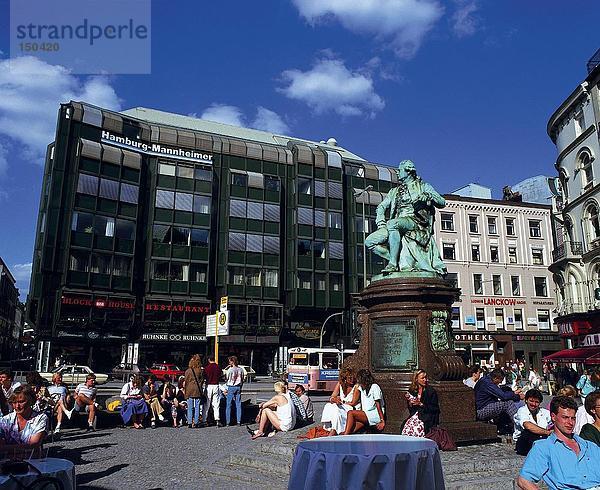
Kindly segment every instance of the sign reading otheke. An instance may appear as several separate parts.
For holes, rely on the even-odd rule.
[[[372,366],[374,370],[391,370],[406,369],[411,370],[415,368],[417,364],[416,331],[417,318],[401,318],[396,320],[390,320],[375,322],[372,330],[371,345],[371,352]]]

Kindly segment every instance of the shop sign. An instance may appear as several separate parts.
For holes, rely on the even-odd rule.
[[[315,340],[320,338],[321,330],[321,326],[307,322],[292,322],[291,329],[295,336],[307,340]]]
[[[472,298],[471,303],[474,304],[480,304],[494,306],[506,306],[525,305],[527,304],[526,300],[522,299],[512,298],[490,297],[484,297],[482,298]]]
[[[181,303],[166,304],[162,303],[156,303],[146,302],[145,307],[145,311],[159,311],[180,312],[203,313],[209,313],[210,309],[208,305],[188,305]]]
[[[109,143],[124,148],[138,152],[156,156],[165,156],[188,160],[195,162],[213,164],[213,155],[185,149],[168,147],[155,143],[148,144],[138,140],[132,140],[127,137],[115,135],[109,131],[103,130],[101,141]]]
[[[455,341],[472,342],[492,342],[493,340],[491,334],[464,334],[454,333],[454,337]]]
[[[583,341],[583,346],[589,347],[590,346],[600,346],[600,334],[589,334],[591,335],[586,335]]]
[[[339,369],[322,369],[320,370],[319,371],[319,379],[320,381],[327,380],[336,380],[336,382],[339,378]]]
[[[206,342],[206,336],[198,334],[165,333],[157,333],[143,333],[141,339],[142,340],[160,342]]]
[[[556,303],[552,300],[535,300],[531,303],[534,305],[541,306],[554,306],[555,304]]]
[[[94,300],[90,297],[62,296],[61,299],[61,304],[65,305],[84,306],[99,308],[129,310],[133,310],[135,307],[135,302],[131,301],[117,299],[99,298]]]
[[[302,384],[307,384],[308,382],[308,375],[306,374],[292,373],[288,373],[288,381],[289,383]]]
[[[551,335],[517,335],[512,339],[515,341],[522,341],[543,342],[550,342],[560,340],[556,337]]]
[[[558,324],[559,334],[562,336],[575,336],[587,334],[591,329],[591,324],[587,321],[582,321],[581,320],[577,321],[560,323]]]

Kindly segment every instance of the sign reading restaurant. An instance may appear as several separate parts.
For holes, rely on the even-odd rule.
[[[177,148],[173,148],[154,143],[149,144],[141,141],[131,139],[127,137],[115,135],[108,131],[102,129],[102,137],[100,141],[134,151],[156,156],[165,156],[175,158],[188,160],[200,163],[204,163],[213,164],[213,155],[185,149]]]

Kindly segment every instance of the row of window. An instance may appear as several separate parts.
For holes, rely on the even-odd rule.
[[[73,213],[71,230],[82,233],[92,234],[105,237],[115,237],[120,239],[133,240],[135,237],[136,225],[134,221],[113,218],[95,214],[80,212]]]
[[[244,285],[256,287],[262,286],[275,288],[278,287],[278,269],[263,269],[247,267],[233,266],[229,266],[227,270],[227,283],[231,285],[240,286],[244,286]]]
[[[330,241],[326,243],[322,241],[304,240],[298,240],[297,252],[299,256],[305,256],[324,259],[328,255],[330,259],[338,259],[342,260],[344,257],[344,247],[342,242],[338,242]]]
[[[524,330],[525,323],[522,309],[514,308],[512,316],[505,316],[504,308],[494,308],[494,316],[486,317],[486,308],[475,308],[475,316],[467,316],[465,319],[465,324],[474,326],[479,330],[486,330],[488,325],[492,325],[497,329],[505,329],[507,325],[513,325],[515,330]],[[527,323],[533,323],[532,320],[535,320],[535,324],[539,330],[551,330],[550,315],[550,311],[546,309],[541,309],[536,311],[536,317],[531,319],[527,318]],[[452,310],[452,327],[457,329],[461,328],[460,308],[454,307]]]
[[[190,165],[164,163],[160,162],[159,165],[159,175],[176,176],[180,178],[194,179],[204,181],[212,181],[212,169],[208,168],[189,166]]]
[[[454,243],[442,242],[442,255],[444,260],[456,260],[456,244]],[[531,263],[534,265],[544,265],[544,253],[543,248],[535,247],[531,247]],[[512,264],[518,264],[517,250],[517,246],[509,246],[507,249],[507,263]],[[489,261],[492,262],[499,263],[500,261],[499,247],[495,245],[491,245],[489,248]],[[471,262],[480,262],[481,260],[480,244],[471,244]]]
[[[491,280],[484,280],[482,273],[475,273],[473,276],[473,295],[484,295],[485,290],[484,283],[492,283],[492,289],[491,294],[500,296],[504,294],[503,280],[501,274],[493,274]],[[535,276],[533,279],[534,293],[536,297],[548,297],[547,278],[543,276]],[[510,296],[522,297],[521,282],[520,276],[516,276],[510,275]],[[455,287],[459,287],[457,273],[448,273],[446,279]]]
[[[89,253],[78,250],[71,250],[69,258],[69,270],[79,272],[103,274],[111,274],[114,276],[122,276],[127,277],[131,275],[131,267],[132,261],[131,257],[122,256],[97,253]]]
[[[334,229],[342,229],[343,225],[343,218],[341,213],[310,208],[302,207],[297,207],[297,220],[298,224],[315,226],[320,227],[328,227]]]
[[[138,204],[139,187],[135,185],[129,184],[85,174],[79,174],[78,180],[77,191],[79,193],[102,197],[107,199],[120,201],[134,204]]]
[[[231,170],[231,184],[235,186],[244,187],[250,187],[264,189],[271,192],[280,192],[280,181],[278,177],[274,176],[265,175],[253,172],[245,171],[237,171]]]
[[[326,197],[338,199],[343,199],[343,188],[342,183],[330,181],[315,180],[303,177],[297,177],[297,193],[303,195],[314,195],[315,197],[326,198]]]
[[[211,196],[199,195],[163,190],[156,190],[156,197],[155,204],[156,208],[168,209],[172,209],[197,213],[210,214]]]
[[[158,224],[154,224],[153,227],[152,239],[154,243],[188,246],[208,247],[209,233],[209,229],[191,228]]]
[[[327,274],[323,273],[314,273],[307,271],[297,271],[297,289],[323,291],[328,289],[331,291],[343,291],[343,276],[339,274],[329,274],[329,288],[327,288]]]
[[[280,222],[280,207],[278,204],[274,204],[258,202],[253,202],[244,200],[230,199],[229,216],[243,218],[276,222]]]
[[[168,261],[162,261],[154,260],[151,265],[151,278],[157,280],[165,280],[207,283],[207,265],[199,263],[188,263]]]
[[[228,249],[231,251],[243,251],[270,254],[274,254],[276,255],[280,253],[280,244],[279,237],[275,236],[230,232],[228,238]]]
[[[441,229],[444,231],[455,231],[454,213],[443,212],[441,215]],[[540,238],[542,237],[540,220],[528,220],[529,232],[529,236],[532,238]],[[487,216],[487,227],[489,235],[498,235],[497,217],[493,216]],[[507,236],[516,236],[516,231],[515,218],[505,218],[505,227]],[[469,215],[469,233],[479,234],[479,216],[473,215]]]

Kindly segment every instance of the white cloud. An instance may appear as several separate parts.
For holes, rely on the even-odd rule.
[[[23,301],[29,289],[29,286],[32,269],[32,263],[26,263],[22,264],[15,264],[9,268],[16,281],[18,287],[20,291],[21,300]]]
[[[256,116],[250,121],[239,107],[230,105],[214,103],[201,113],[200,118],[211,121],[241,127],[253,128],[278,134],[285,134],[289,132],[289,127],[282,118],[276,112],[261,106],[257,107]],[[193,117],[199,117],[194,113],[189,115]]]
[[[42,165],[47,145],[54,139],[57,112],[60,104],[72,100],[80,100],[109,109],[120,110],[121,104],[108,79],[103,77],[92,77],[85,80],[70,74],[69,70],[59,65],[51,65],[34,57],[29,56],[6,60],[0,60],[0,135],[8,138],[17,145],[26,158],[34,160]]]
[[[451,18],[452,28],[456,36],[460,38],[470,36],[479,30],[481,26],[481,20],[476,13],[479,9],[479,6],[475,0],[454,0],[457,7]]]
[[[444,9],[437,0],[362,0],[358,1],[342,0],[292,0],[302,16],[312,25],[332,17],[338,20],[344,27],[353,32],[364,34],[375,35],[378,40],[387,43],[400,58],[411,58],[419,48],[425,36],[432,28],[442,15]]]
[[[281,78],[288,85],[278,90],[289,98],[305,102],[317,114],[332,111],[343,116],[359,116],[365,114],[372,117],[385,106],[384,100],[375,92],[372,79],[364,68],[353,72],[348,69],[342,60],[336,59],[320,59],[315,64],[313,68],[304,72],[296,69],[284,71]]]

